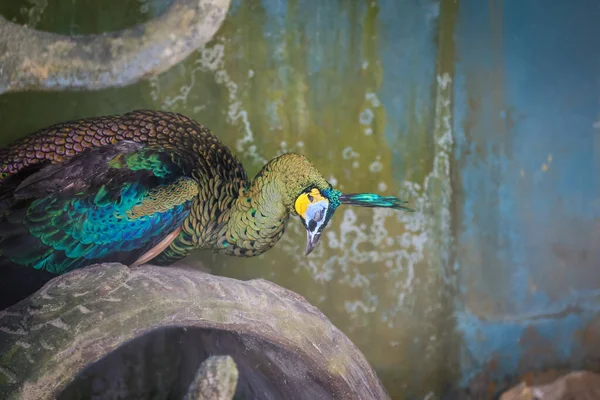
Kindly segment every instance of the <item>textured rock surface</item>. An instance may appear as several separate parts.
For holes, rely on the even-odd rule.
[[[211,356],[201,364],[188,392],[183,400],[228,400],[234,397],[238,376],[238,371],[234,361],[230,356]]]
[[[144,266],[132,270],[117,263],[87,267],[56,278],[23,302],[0,312],[0,398],[42,399],[88,397],[92,394],[97,398],[182,398],[188,390],[201,363],[212,355],[229,355],[235,360],[239,374],[236,394],[248,398],[322,399],[332,398],[355,399],[383,399],[388,397],[378,378],[360,351],[319,311],[298,295],[264,280],[240,281],[188,269]]]
[[[164,71],[176,64],[210,40],[223,22],[231,0],[173,0],[163,14],[146,23],[121,31],[95,35],[69,36],[39,31],[10,22],[0,16],[0,93],[29,90],[97,89],[122,86],[134,83],[142,78],[152,76]]]
[[[500,396],[499,400],[593,400],[600,399],[600,374],[584,371],[574,371],[547,382],[535,382],[531,384],[523,382],[507,391]]]

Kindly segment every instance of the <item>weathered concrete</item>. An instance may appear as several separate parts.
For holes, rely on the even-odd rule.
[[[264,280],[241,281],[183,268],[146,266],[130,269],[118,263],[88,267],[57,277],[32,296],[0,313],[0,399],[62,399],[78,397],[114,398],[116,392],[124,398],[182,398],[188,390],[200,363],[212,355],[230,355],[237,365],[239,376],[236,393],[250,398],[261,397],[295,399],[384,399],[388,396],[380,381],[360,351],[319,310],[307,303],[303,297]]]
[[[499,400],[594,400],[600,398],[600,375],[595,373],[584,371],[576,371],[561,376],[548,382],[544,375],[553,375],[552,373],[546,374],[540,374],[537,380],[542,380],[539,382],[523,382],[504,393],[500,396]]]
[[[164,13],[148,22],[120,31],[94,35],[69,36],[39,31],[10,22],[0,16],[0,93],[31,90],[98,89],[125,86],[162,72],[181,61],[212,38],[222,23],[229,7],[230,0],[173,0]]]
[[[229,356],[211,356],[201,364],[187,393],[183,400],[228,400],[233,398],[236,389],[239,373],[234,360]]]

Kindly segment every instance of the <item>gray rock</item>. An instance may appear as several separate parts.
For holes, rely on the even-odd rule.
[[[39,31],[13,23],[0,16],[0,93],[33,90],[58,90],[73,89],[90,90],[124,86],[165,71],[185,58],[210,40],[223,22],[231,0],[173,0],[163,14],[147,22],[121,31],[90,35],[69,36]]]
[[[233,398],[237,384],[238,372],[235,362],[230,356],[211,356],[201,364],[195,377],[191,384],[187,394],[183,400],[230,400]]]
[[[211,356],[232,356],[239,372],[235,398],[288,399],[389,399],[379,379],[360,351],[316,308],[299,295],[264,280],[241,281],[183,268],[146,266],[131,269],[118,263],[86,267],[55,278],[33,295],[0,313],[0,399],[60,399],[83,398],[104,399],[149,398],[153,399],[184,398],[201,364]]]
[[[554,371],[549,371],[546,373],[538,374],[532,378],[533,382],[522,382],[505,392],[500,396],[499,400],[595,400],[600,399],[600,374],[587,371],[573,371],[546,382],[550,376],[555,375]]]

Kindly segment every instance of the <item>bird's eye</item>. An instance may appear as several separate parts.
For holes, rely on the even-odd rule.
[[[310,202],[312,203],[314,199],[312,195],[310,194],[307,195],[309,202]]]

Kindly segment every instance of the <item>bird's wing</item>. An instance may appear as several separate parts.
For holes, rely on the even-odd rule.
[[[179,228],[189,213],[194,198],[198,192],[198,183],[191,178],[191,158],[177,149],[149,148],[134,142],[122,142],[117,144],[87,150],[62,163],[48,165],[24,178],[17,186],[13,182],[12,198],[0,213],[0,252],[14,263],[56,273],[60,273],[97,262],[112,261],[130,264]]]

